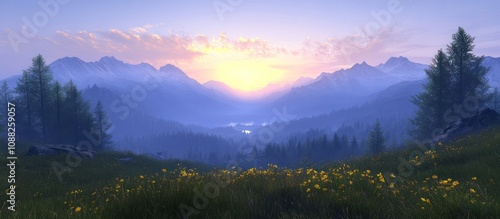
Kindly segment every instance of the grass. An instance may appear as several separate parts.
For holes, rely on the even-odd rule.
[[[500,192],[498,185],[500,178],[500,130],[494,129],[478,135],[469,136],[447,144],[436,146],[436,150],[423,149],[416,146],[410,146],[406,149],[307,168],[291,169],[283,168],[270,164],[267,169],[231,170],[209,169],[205,166],[177,161],[157,161],[136,155],[111,152],[101,154],[93,160],[85,160],[70,173],[63,174],[63,183],[58,181],[50,165],[54,161],[65,162],[65,156],[37,157],[20,157],[16,177],[18,187],[16,191],[18,200],[16,212],[12,213],[4,206],[0,213],[1,218],[180,218],[188,216],[192,218],[500,218]],[[114,158],[126,156],[135,158],[135,163],[122,164]],[[6,173],[6,165],[1,165],[1,172]],[[7,189],[7,185],[4,179],[0,185]],[[7,163],[3,155],[1,163]],[[408,160],[403,163],[400,158]]]

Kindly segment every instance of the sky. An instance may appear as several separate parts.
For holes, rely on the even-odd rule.
[[[295,0],[218,0],[192,1],[156,0],[144,1],[101,1],[53,0],[23,1],[3,0],[0,9],[0,79],[18,74],[29,67],[34,56],[41,53],[49,63],[63,57],[78,57],[85,61],[96,61],[105,56],[113,56],[130,64],[148,63],[157,68],[167,64],[174,64],[191,77],[202,83],[212,80],[220,81],[240,91],[255,91],[271,83],[286,84],[302,77],[316,77],[323,72],[332,72],[365,61],[372,66],[382,63],[391,57],[404,56],[415,62],[429,63],[438,50],[450,43],[452,34],[456,32],[459,26],[475,37],[475,54],[500,57],[500,24],[498,20],[498,2],[494,0],[464,1],[448,0],[437,1],[387,0],[366,1],[324,0],[299,1]]]

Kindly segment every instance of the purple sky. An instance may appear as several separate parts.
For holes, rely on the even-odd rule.
[[[76,56],[86,61],[96,61],[101,57],[110,55],[132,64],[146,62],[158,67],[171,63],[181,68],[190,76],[202,83],[211,80],[220,80],[240,90],[256,90],[270,83],[283,83],[293,81],[301,76],[315,77],[322,72],[330,72],[364,61],[375,66],[393,56],[405,56],[415,62],[428,63],[438,49],[443,48],[450,42],[452,35],[460,25],[470,34],[476,37],[476,54],[500,57],[500,24],[498,20],[498,1],[416,1],[404,0],[352,1],[323,0],[309,1],[275,0],[271,1],[243,0],[172,1],[168,0],[136,1],[100,1],[42,0],[37,1],[4,1],[0,15],[0,64],[2,68],[0,79],[19,73],[30,65],[31,58],[40,52],[49,63],[64,56]]]

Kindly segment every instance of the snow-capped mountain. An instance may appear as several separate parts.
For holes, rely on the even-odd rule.
[[[398,78],[403,81],[407,81],[420,80],[426,78],[425,69],[429,66],[423,64],[415,63],[408,60],[407,58],[401,56],[399,57],[392,57],[384,63],[377,65],[376,68],[390,75]]]
[[[117,89],[124,88],[130,83],[143,81],[148,76],[152,76],[156,74],[157,70],[152,66],[144,63],[135,65],[125,63],[113,57],[104,57],[95,62],[87,62],[75,57],[66,57],[57,60],[50,64],[50,69],[51,69],[55,80],[57,80],[62,83],[65,83],[71,80],[79,87],[84,88],[95,84],[101,86],[110,87]]]

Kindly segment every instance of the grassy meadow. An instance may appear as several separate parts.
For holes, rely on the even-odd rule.
[[[223,170],[177,160],[159,161],[142,156],[112,152],[98,154],[94,160],[83,160],[81,164],[62,175],[63,181],[59,181],[52,168],[52,161],[66,163],[66,156],[32,157],[20,156],[16,169],[17,193],[16,213],[9,211],[6,204],[0,209],[0,218],[195,218],[500,218],[500,130],[496,128],[478,135],[468,137],[449,143],[436,145],[436,151],[414,146],[381,154],[321,165],[290,169],[270,164],[266,169],[242,169]],[[0,186],[6,190],[7,162],[6,155],[2,153],[0,173],[5,174]],[[122,157],[133,157],[136,162],[122,163],[115,159]],[[21,153],[28,147],[25,145],[17,150]],[[420,156],[409,159],[410,154]]]

